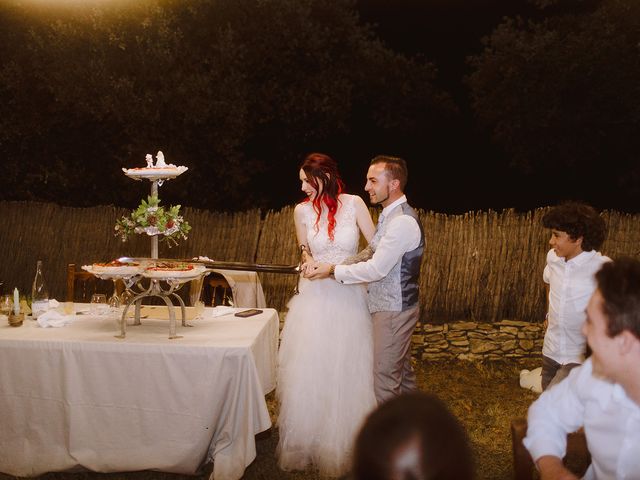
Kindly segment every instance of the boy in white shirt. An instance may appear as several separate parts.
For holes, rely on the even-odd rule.
[[[585,320],[585,308],[596,286],[594,275],[609,258],[600,254],[597,250],[602,246],[606,233],[606,224],[592,206],[571,202],[554,207],[543,216],[542,222],[545,227],[551,229],[551,237],[549,242],[552,248],[548,253],[543,278],[547,290],[548,306],[547,318],[545,322],[546,328],[542,353],[542,388],[546,389],[562,380],[568,375],[570,370],[583,362],[586,345],[586,340],[581,330]]]

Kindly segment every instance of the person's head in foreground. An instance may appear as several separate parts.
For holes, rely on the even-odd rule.
[[[593,373],[619,383],[626,383],[637,376],[640,354],[640,261],[632,258],[622,258],[605,264],[596,274],[597,287],[587,306],[587,320],[582,328],[592,352]]]
[[[353,477],[357,480],[464,480],[473,478],[473,464],[472,455],[467,436],[462,426],[441,400],[433,395],[417,392],[399,396],[379,406],[367,419],[356,440],[354,459]]]
[[[567,202],[552,208],[542,217],[543,227],[551,229],[551,235],[549,243],[558,256],[570,260],[581,253],[599,249],[604,241],[606,234],[606,224],[595,209],[588,205],[574,202]]]

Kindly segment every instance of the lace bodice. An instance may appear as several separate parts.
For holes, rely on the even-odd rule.
[[[359,240],[359,231],[356,220],[356,196],[341,193],[339,198],[340,202],[335,216],[336,222],[333,241],[329,240],[327,211],[326,206],[323,210],[317,227],[315,223],[317,216],[312,204],[308,202],[300,205],[303,210],[303,214],[306,230],[308,243],[314,259],[321,262],[338,264],[348,257],[354,255],[357,251]]]

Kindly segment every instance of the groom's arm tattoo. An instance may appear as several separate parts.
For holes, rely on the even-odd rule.
[[[344,260],[341,264],[344,265],[348,265],[363,262],[369,260],[373,256],[374,250],[369,244],[368,246],[356,254]]]

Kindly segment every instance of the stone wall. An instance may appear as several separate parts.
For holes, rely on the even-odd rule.
[[[495,323],[484,323],[468,321],[462,321],[438,325],[430,324],[418,324],[413,336],[412,352],[415,359],[430,360],[444,360],[455,359],[476,361],[482,360],[522,359],[540,358],[543,340],[543,329],[541,324],[509,320],[503,320]]]
[[[472,361],[517,360],[540,359],[544,335],[542,324],[535,324],[521,321],[503,320],[494,324],[469,321],[462,321],[439,325],[418,323],[412,338],[412,355],[415,360],[430,361],[444,361],[454,359]],[[284,326],[286,312],[279,312],[280,322],[280,331]]]

